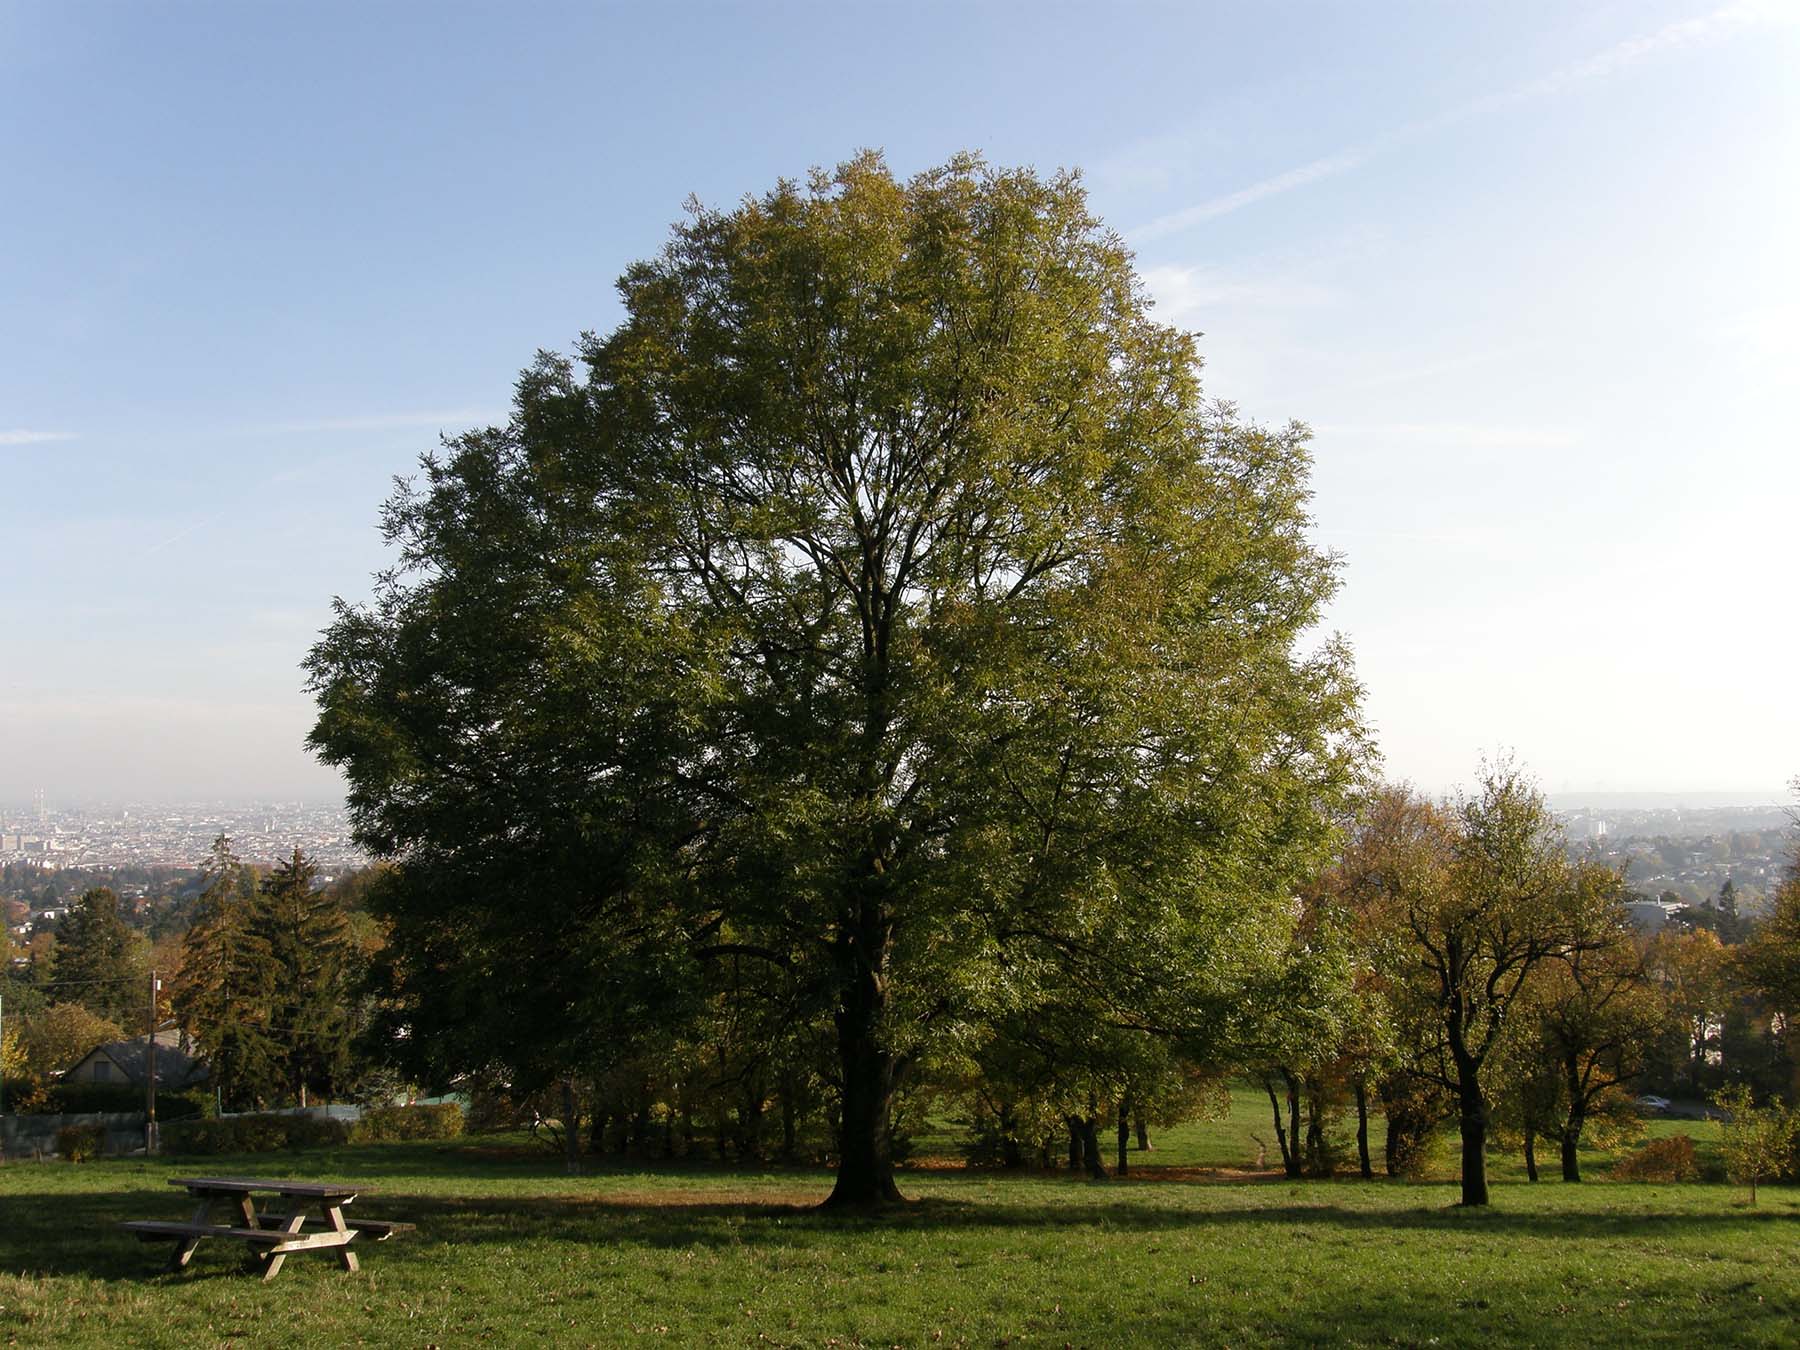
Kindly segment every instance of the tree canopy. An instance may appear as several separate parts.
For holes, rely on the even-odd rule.
[[[397,1045],[444,1068],[498,1067],[517,1080],[603,1066],[643,1028],[678,1018],[727,964],[756,963],[789,1019],[827,1030],[835,1049],[840,1204],[893,1198],[887,1119],[894,1088],[925,1056],[975,1048],[989,1028],[1052,1003],[1123,1025],[1204,1039],[1262,953],[1280,949],[1364,750],[1347,650],[1311,634],[1336,584],[1336,561],[1308,540],[1306,430],[1252,426],[1202,394],[1194,337],[1154,321],[1126,249],[1089,211],[1077,178],[998,170],[967,156],[903,182],[868,155],[723,211],[694,207],[661,254],[624,274],[621,325],[524,371],[510,421],[456,438],[386,505],[385,528],[399,555],[368,606],[342,605],[308,665],[321,710],[310,744],[346,772],[359,840],[398,864],[371,902],[395,927],[387,975]]]

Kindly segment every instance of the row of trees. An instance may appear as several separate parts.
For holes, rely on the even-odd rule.
[[[1458,1123],[1464,1203],[1486,1203],[1486,1154],[1495,1133],[1523,1147],[1529,1176],[1537,1178],[1537,1141],[1555,1141],[1564,1180],[1580,1180],[1579,1149],[1586,1135],[1635,1121],[1629,1093],[1655,1072],[1666,1081],[1690,1070],[1689,1089],[1699,1092],[1709,1032],[1748,990],[1728,982],[1723,950],[1712,932],[1672,930],[1650,940],[1631,926],[1621,875],[1594,863],[1572,861],[1539,793],[1514,768],[1500,765],[1468,799],[1448,807],[1397,789],[1378,794],[1350,831],[1339,861],[1306,893],[1307,929],[1316,945],[1349,964],[1352,987],[1335,1020],[1315,1018],[1275,1071],[1289,1089],[1291,1122],[1303,1094],[1328,1108],[1334,1096],[1354,1095],[1361,1123],[1371,1094],[1386,1108],[1389,1171],[1404,1170],[1441,1119]],[[1282,1137],[1283,1158],[1295,1173],[1308,1164],[1292,1127]],[[1359,1164],[1371,1171],[1365,1142]]]
[[[219,836],[202,871],[202,888],[171,990],[172,1011],[184,1034],[200,1045],[221,1098],[242,1104],[294,1099],[304,1105],[309,1093],[324,1097],[351,1087],[359,962],[348,915],[335,896],[315,886],[317,867],[298,849],[252,887],[226,836]]]
[[[100,1045],[173,1023],[209,1065],[211,1083],[226,1106],[247,1107],[347,1091],[371,1069],[354,1054],[363,958],[342,893],[317,887],[317,867],[299,850],[263,875],[244,864],[220,835],[201,872],[186,931],[156,948],[126,921],[110,888],[90,887],[70,906],[43,955],[8,976],[11,1057],[6,1076],[14,1105],[37,1098],[62,1071]],[[151,969],[162,978],[152,1011]]]

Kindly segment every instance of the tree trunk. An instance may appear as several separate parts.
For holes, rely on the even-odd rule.
[[[871,905],[866,907],[857,933],[839,942],[839,957],[850,968],[836,1016],[842,1084],[839,1167],[834,1187],[824,1206],[828,1208],[873,1208],[902,1200],[894,1180],[889,1129],[894,1073],[893,1055],[880,1041],[880,1025],[885,999],[881,969],[887,941]]]
[[[596,1155],[603,1155],[606,1147],[605,1131],[609,1118],[598,1102],[589,1122],[587,1152]]]
[[[1082,1120],[1081,1125],[1087,1173],[1091,1179],[1107,1179],[1108,1174],[1105,1170],[1097,1140],[1098,1116],[1096,1111]]]
[[[1134,1121],[1138,1151],[1150,1151],[1152,1147],[1147,1132],[1147,1121],[1142,1114],[1136,1116]]]
[[[1524,1134],[1524,1158],[1529,1182],[1536,1183],[1539,1179],[1535,1153],[1535,1131],[1528,1126]]]
[[[1124,1177],[1128,1171],[1128,1149],[1130,1138],[1130,1120],[1127,1102],[1122,1098],[1118,1109],[1117,1130],[1117,1159],[1116,1174]]]
[[[564,1078],[561,1083],[562,1125],[566,1173],[577,1174],[580,1170],[579,1112],[574,1081],[570,1078]]]
[[[795,1092],[792,1075],[784,1075],[781,1085],[782,1123],[782,1142],[780,1155],[782,1162],[793,1163],[797,1157],[797,1114],[794,1098]]]
[[[639,1099],[639,1105],[633,1121],[632,1136],[632,1147],[645,1156],[649,1154],[649,1137],[651,1126],[651,1114],[652,1106],[647,1086]]]
[[[1024,1166],[1022,1145],[1018,1135],[1018,1124],[1012,1103],[1001,1103],[996,1114],[996,1127],[999,1134],[1002,1166],[1010,1170],[1020,1169]]]
[[[1561,1153],[1562,1179],[1566,1182],[1581,1182],[1578,1149],[1581,1135],[1585,1125],[1586,1099],[1580,1080],[1579,1063],[1573,1055],[1564,1057],[1565,1080],[1568,1093],[1568,1108],[1561,1134]]]
[[[739,1157],[752,1161],[761,1162],[763,1155],[762,1139],[764,1103],[759,1089],[752,1084],[745,1087],[738,1111]]]
[[[1483,1206],[1490,1202],[1486,1165],[1487,1107],[1484,1094],[1476,1077],[1477,1067],[1472,1065],[1461,1076],[1458,1096],[1461,1143],[1461,1204],[1468,1207]]]
[[[1369,1147],[1368,1124],[1368,1097],[1366,1080],[1359,1076],[1355,1079],[1354,1088],[1358,1124],[1356,1133],[1360,1174],[1365,1181],[1374,1178]]]
[[[1323,1086],[1316,1078],[1307,1082],[1307,1129],[1304,1165],[1306,1171],[1315,1177],[1328,1175],[1323,1124]]]
[[[1298,1160],[1290,1144],[1289,1137],[1284,1126],[1280,1102],[1272,1079],[1265,1075],[1265,1087],[1271,1106],[1274,1126],[1285,1174],[1290,1178],[1299,1176]]]
[[[1289,1118],[1289,1147],[1286,1157],[1288,1178],[1299,1178],[1303,1172],[1301,1128],[1301,1096],[1298,1081],[1292,1073],[1284,1069],[1283,1074],[1286,1085],[1286,1096]]]
[[[1068,1156],[1069,1171],[1081,1171],[1084,1162],[1085,1144],[1079,1118],[1072,1114],[1064,1118],[1069,1133]]]

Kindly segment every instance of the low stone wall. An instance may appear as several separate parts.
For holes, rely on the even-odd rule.
[[[77,1125],[101,1125],[105,1131],[103,1150],[106,1154],[126,1154],[144,1148],[145,1114],[139,1113],[97,1113],[10,1115],[0,1116],[0,1156],[9,1161],[56,1158],[56,1133],[61,1127]]]

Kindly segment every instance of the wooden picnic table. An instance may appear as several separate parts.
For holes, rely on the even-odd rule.
[[[252,1257],[262,1265],[264,1282],[275,1278],[288,1254],[312,1250],[333,1250],[345,1271],[356,1272],[359,1263],[349,1244],[361,1235],[377,1242],[413,1228],[411,1224],[371,1220],[346,1220],[343,1211],[364,1191],[353,1184],[259,1178],[172,1178],[168,1184],[184,1186],[197,1203],[191,1219],[185,1222],[150,1220],[125,1221],[120,1226],[146,1241],[171,1241],[175,1244],[167,1266],[171,1271],[185,1268],[202,1239],[213,1236],[245,1241]],[[227,1208],[226,1222],[214,1222],[213,1211],[222,1205]],[[311,1232],[305,1229],[309,1218],[317,1218],[321,1224]],[[255,1198],[259,1196],[270,1197],[259,1212]]]

